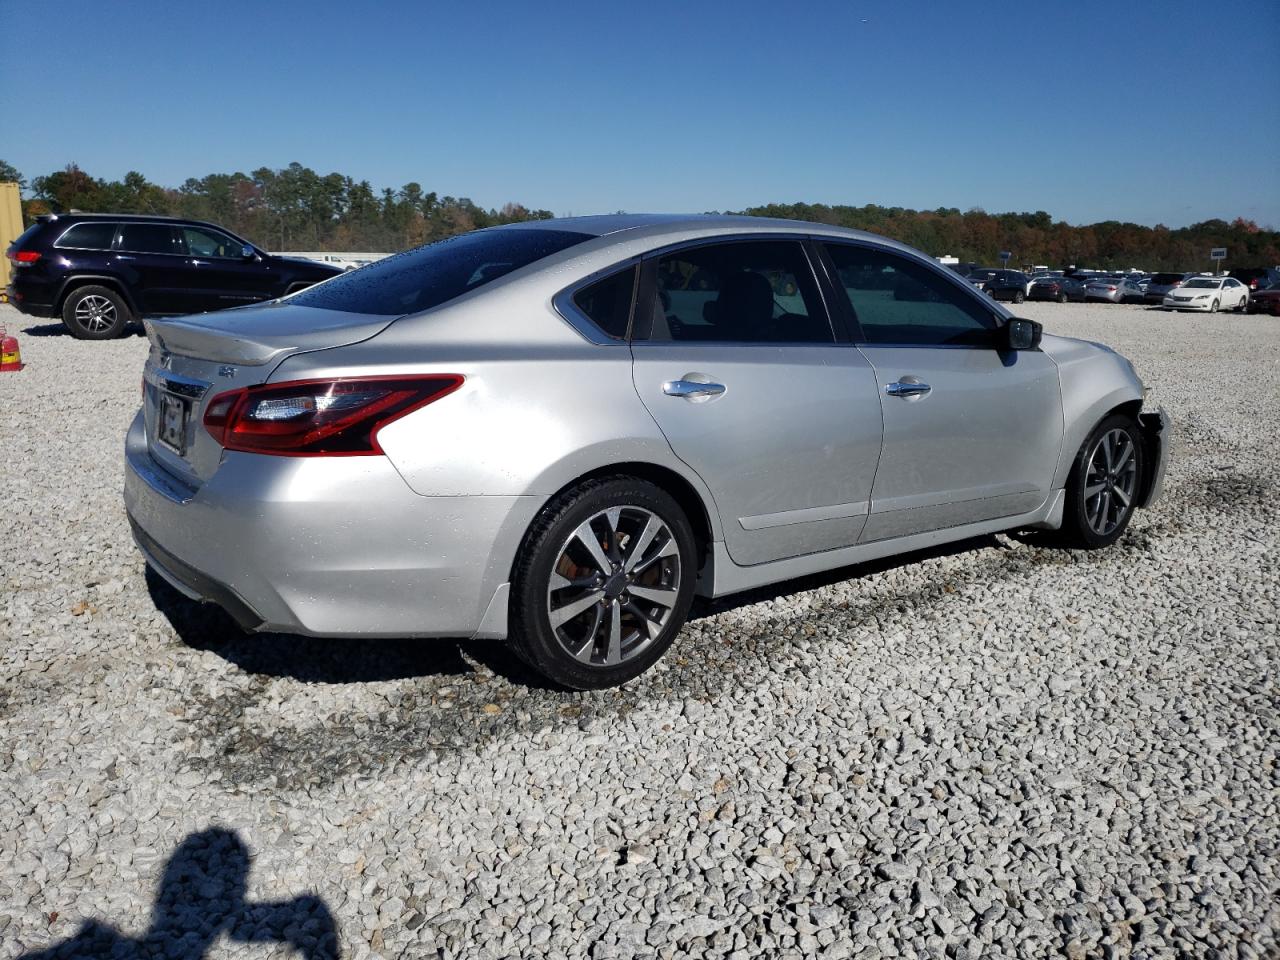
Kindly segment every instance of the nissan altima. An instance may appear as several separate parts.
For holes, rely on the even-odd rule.
[[[125,501],[136,541],[152,568],[182,593],[223,606],[245,629],[355,638],[411,636],[505,638],[531,666],[567,688],[620,684],[649,668],[674,641],[696,595],[713,597],[949,541],[1002,531],[1039,529],[1080,548],[1106,547],[1160,494],[1171,427],[1128,361],[1106,346],[1043,333],[922,253],[874,235],[813,224],[751,218],[621,215],[544,221],[482,230],[412,250],[264,305],[146,323],[151,346],[143,377],[144,403],[127,434]]]

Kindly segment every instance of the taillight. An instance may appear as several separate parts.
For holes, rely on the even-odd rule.
[[[226,449],[284,456],[337,456],[382,454],[376,435],[381,427],[457,389],[464,382],[461,376],[448,374],[295,381],[249,387],[218,394],[209,402],[202,420],[207,431]]]
[[[1117,287],[1108,285],[1104,288],[1109,292],[1115,292],[1117,289]]]
[[[41,253],[34,251],[10,251],[6,254],[11,260],[17,264],[33,264],[41,258]]]

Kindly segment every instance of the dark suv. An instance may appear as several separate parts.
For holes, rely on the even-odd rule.
[[[1228,276],[1239,281],[1249,288],[1251,292],[1264,290],[1276,283],[1280,283],[1280,267],[1274,268],[1239,268],[1228,271]]]
[[[982,289],[996,300],[1007,299],[1020,304],[1025,300],[1029,284],[1029,280],[1025,273],[1004,269],[994,271],[990,277],[983,283]]]
[[[59,317],[76,338],[100,340],[119,336],[132,318],[210,311],[277,298],[342,272],[338,268],[312,261],[270,255],[218,226],[200,221],[131,215],[75,214],[40,216],[6,251],[14,267],[8,291],[10,302],[22,312],[39,317]]]

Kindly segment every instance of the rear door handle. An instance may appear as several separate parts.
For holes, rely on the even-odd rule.
[[[884,389],[887,395],[904,398],[909,398],[926,395],[931,392],[931,386],[912,378],[906,378],[886,385]]]
[[[682,398],[694,402],[710,400],[725,393],[727,388],[723,384],[712,382],[708,379],[697,379],[699,375],[687,373],[684,378],[663,383],[663,391],[665,395]]]

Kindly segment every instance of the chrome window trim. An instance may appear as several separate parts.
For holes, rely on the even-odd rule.
[[[577,332],[590,343],[600,346],[627,346],[631,339],[631,331],[636,303],[641,257],[632,257],[591,273],[559,291],[552,298],[552,304],[556,312]],[[574,300],[577,293],[596,282],[607,278],[626,269],[636,269],[631,298],[631,308],[625,333],[620,339],[609,335],[578,307]]]

